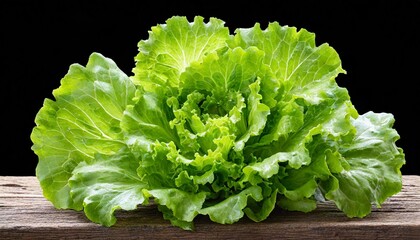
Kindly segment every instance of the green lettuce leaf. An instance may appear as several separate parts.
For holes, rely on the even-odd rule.
[[[399,137],[398,133],[392,127],[395,120],[392,114],[382,113],[378,114],[370,111],[352,121],[357,130],[356,134],[352,140],[343,144],[339,150],[345,160],[349,165],[348,169],[335,173],[326,183],[321,185],[326,192],[326,198],[334,201],[340,209],[350,217],[363,217],[369,214],[371,210],[372,203],[379,207],[389,197],[401,191],[402,186],[402,182],[400,169],[405,162],[404,154],[400,148],[396,147],[395,142]]]
[[[147,186],[138,176],[136,170],[139,165],[139,161],[125,149],[122,149],[120,154],[109,155],[97,154],[94,159],[88,163],[82,161],[73,171],[73,175],[69,180],[69,184],[71,188],[71,194],[72,198],[75,202],[83,204],[83,208],[86,215],[89,219],[105,226],[110,226],[116,223],[116,219],[113,212],[120,209],[127,210],[132,210],[136,209],[138,205],[147,202],[148,198],[144,196],[143,191]]]
[[[221,202],[209,207],[204,208],[200,210],[200,214],[209,215],[210,219],[215,222],[223,224],[231,224],[237,221],[243,217],[244,213],[243,209],[247,206],[248,198],[250,197],[257,201],[261,201],[263,197],[262,198],[261,188],[257,186],[252,186],[235,195],[230,196]]]
[[[44,196],[48,199],[58,208],[68,208],[81,209],[81,205],[74,202],[69,193],[68,179],[72,176],[72,170],[81,162],[90,162],[96,153],[107,154],[115,154],[126,145],[120,125],[126,106],[132,103],[136,88],[127,75],[123,73],[111,59],[105,57],[98,53],[94,53],[90,56],[86,68],[78,64],[73,64],[66,75],[61,81],[61,86],[52,92],[56,101],[46,99],[43,106],[38,113],[35,120],[37,125],[31,133],[31,139],[34,143],[32,148],[39,158],[39,162],[36,169],[36,174],[43,189]]]
[[[139,53],[135,58],[136,66],[133,70],[134,75],[132,79],[134,83],[142,85],[148,91],[154,91],[162,88],[172,94],[179,93],[180,75],[192,62],[201,61],[206,54],[222,49],[226,47],[226,40],[230,37],[228,28],[224,26],[224,21],[212,17],[208,23],[204,23],[204,18],[200,16],[196,16],[193,22],[189,22],[186,17],[177,16],[167,20],[165,24],[160,24],[152,28],[149,32],[149,38],[146,40],[141,40],[138,45]]]

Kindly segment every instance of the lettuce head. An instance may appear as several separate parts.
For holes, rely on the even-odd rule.
[[[393,114],[368,112],[360,115],[351,102],[348,91],[336,83],[336,76],[346,73],[336,51],[326,43],[317,46],[314,33],[272,22],[264,30],[258,22],[252,28],[238,28],[232,34],[221,19],[211,18],[206,23],[202,16],[196,16],[191,23],[185,16],[174,16],[150,29],[148,39],[139,41],[131,76],[126,75],[113,60],[95,52],[91,54],[86,65],[72,64],[57,89],[53,90],[54,100],[46,98],[35,119],[36,125],[31,133],[32,149],[39,159],[35,172],[45,196],[57,209],[83,210],[89,220],[109,227],[116,223],[115,210],[135,210],[139,205],[156,204],[163,217],[175,226],[190,230],[194,228],[194,220],[197,215],[207,215],[212,221],[222,224],[233,224],[245,216],[256,222],[265,220],[275,208],[306,212],[315,210],[319,201],[332,201],[347,217],[363,217],[369,214],[373,205],[379,206],[388,198],[401,190],[402,180],[400,169],[405,162],[403,150],[395,145],[399,135],[393,127]]]

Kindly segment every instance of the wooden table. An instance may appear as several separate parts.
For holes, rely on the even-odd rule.
[[[117,224],[109,228],[98,225],[88,220],[82,212],[55,209],[50,202],[44,199],[38,182],[35,177],[0,176],[0,239],[136,239],[295,239],[393,239],[397,240],[414,239],[420,239],[420,176],[414,175],[405,175],[403,179],[403,188],[401,192],[388,199],[380,209],[374,208],[369,216],[361,219],[357,218],[349,219],[330,202],[320,204],[317,210],[310,213],[290,212],[279,210],[274,211],[266,221],[258,223],[253,222],[245,217],[238,222],[231,225],[224,225],[211,222],[206,216],[198,216],[195,220],[196,228],[194,232],[183,230],[173,226],[165,220],[155,206],[141,207],[135,211],[117,211]]]

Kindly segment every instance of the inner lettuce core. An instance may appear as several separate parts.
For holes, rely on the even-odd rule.
[[[158,209],[171,224],[186,230],[194,230],[194,218],[199,215],[207,215],[214,223],[233,224],[245,216],[256,222],[263,221],[277,208],[293,211],[312,212],[320,201],[331,201],[348,217],[366,217],[371,211],[372,205],[379,207],[389,197],[401,191],[402,185],[401,167],[406,163],[402,148],[395,146],[400,134],[393,128],[394,120],[393,114],[368,112],[359,114],[352,103],[347,89],[339,86],[334,78],[344,73],[338,53],[326,43],[316,46],[314,33],[272,22],[263,30],[258,22],[252,28],[237,28],[232,35],[223,20],[214,17],[205,22],[203,17],[197,15],[190,23],[185,16],[174,16],[151,28],[148,39],[139,42],[132,75],[128,76],[109,58],[95,52],[91,54],[86,65],[72,64],[57,89],[53,90],[54,100],[46,98],[35,119],[36,125],[31,133],[32,149],[39,159],[35,172],[45,196],[57,209],[83,210],[87,218],[96,223],[110,227],[116,223],[115,210],[134,210],[140,205],[156,204]]]

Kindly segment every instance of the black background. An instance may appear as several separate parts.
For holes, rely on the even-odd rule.
[[[191,3],[151,1],[2,1],[0,3],[0,46],[1,66],[0,79],[1,97],[0,101],[1,125],[0,175],[34,175],[38,157],[31,150],[32,143],[29,137],[33,127],[35,115],[42,106],[44,98],[52,98],[52,90],[59,87],[60,81],[72,63],[78,63],[85,65],[91,52],[98,52],[114,60],[127,75],[131,75],[138,42],[143,39],[147,39],[149,29],[175,15],[187,16],[191,21],[195,15],[202,15],[206,22],[209,17],[216,17],[225,21],[225,25],[231,29],[252,27],[258,21],[264,29],[269,22],[276,21],[283,25],[295,26],[315,33],[317,45],[327,42],[337,51],[341,58],[343,67],[348,72],[338,76],[337,81],[339,85],[347,88],[356,108],[361,114],[368,111],[393,113],[395,120],[394,127],[401,136],[396,145],[404,149],[407,163],[402,168],[402,174],[420,174],[418,145],[420,136],[419,99],[420,93],[418,85],[420,78],[420,0],[368,1],[290,1],[243,1],[237,2],[195,1]]]

